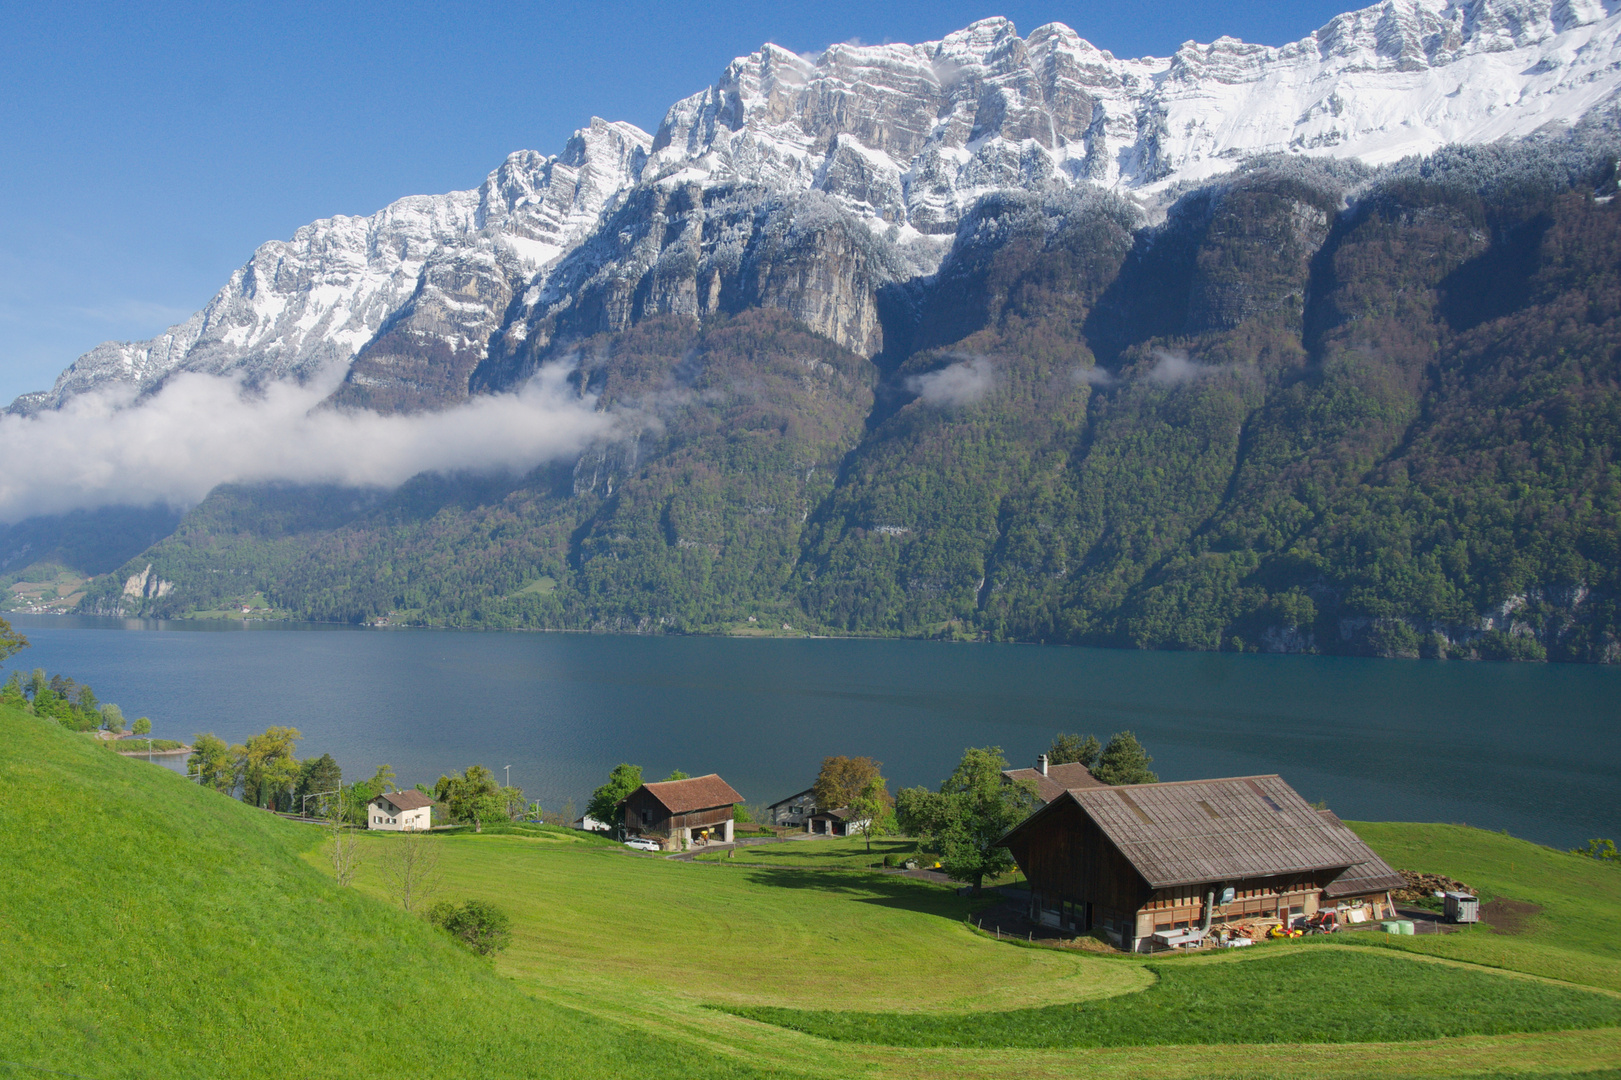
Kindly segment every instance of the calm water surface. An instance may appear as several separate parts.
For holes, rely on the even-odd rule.
[[[692,638],[217,625],[21,615],[12,620],[34,643],[10,664],[66,672],[135,716],[150,715],[156,736],[186,739],[206,730],[234,742],[276,723],[301,729],[303,756],[331,752],[352,780],[387,761],[405,786],[475,762],[492,767],[549,809],[583,801],[619,760],[640,763],[648,776],[718,771],[752,803],[772,802],[808,786],[825,754],[871,754],[898,785],[938,784],[969,745],[999,745],[1014,764],[1030,764],[1058,730],[1108,734],[1129,727],[1147,744],[1162,780],[1279,772],[1304,795],[1352,819],[1466,822],[1565,847],[1595,836],[1621,837],[1621,670],[1572,665],[1486,664],[1126,651],[897,641]]]

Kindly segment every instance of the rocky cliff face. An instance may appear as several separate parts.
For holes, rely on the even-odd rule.
[[[781,308],[863,356],[883,350],[875,297],[898,274],[927,274],[935,263],[922,238],[948,242],[971,207],[990,192],[1104,185],[1152,203],[1172,183],[1210,179],[1258,152],[1387,162],[1451,142],[1484,143],[1579,119],[1621,88],[1621,20],[1603,0],[1395,0],[1340,16],[1304,39],[1276,49],[1225,38],[1162,58],[1119,59],[1055,23],[1021,36],[1007,19],[986,19],[934,43],[833,47],[811,59],[769,45],[728,65],[714,85],[673,105],[653,137],[627,124],[594,120],[557,156],[517,152],[474,190],[404,199],[367,218],[328,218],[262,247],[201,312],[149,342],[103,344],[68,367],[51,390],[18,398],[12,412],[45,410],[97,386],[122,385],[147,393],[175,372],[198,371],[263,381],[306,378],[330,365],[347,371],[339,403],[385,410],[434,408],[463,398],[476,371],[480,386],[497,386],[550,344],[666,312],[698,318],[756,303]],[[761,223],[739,198],[801,220],[813,191],[844,215],[833,232],[810,233],[836,250],[814,268],[790,268],[764,251],[773,232],[800,226]],[[1231,322],[1245,313],[1242,293],[1208,283],[1209,308],[1193,317]],[[1316,219],[1298,223],[1303,243],[1324,226]],[[672,214],[677,236],[662,238],[663,214]]]

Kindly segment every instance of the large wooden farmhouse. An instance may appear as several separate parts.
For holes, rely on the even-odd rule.
[[[1031,919],[1080,933],[1102,928],[1122,950],[1147,951],[1154,936],[1236,922],[1286,921],[1330,905],[1345,912],[1349,920],[1378,917],[1390,902],[1387,891],[1402,886],[1402,879],[1335,816],[1315,810],[1278,775],[1065,790],[1008,833],[1001,842],[1010,849],[1031,886]]]
[[[622,801],[625,827],[628,834],[658,841],[666,849],[680,849],[682,845],[696,841],[732,842],[733,836],[734,806],[744,799],[715,773],[687,779],[643,784]]]

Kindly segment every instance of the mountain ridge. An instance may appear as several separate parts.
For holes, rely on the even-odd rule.
[[[781,191],[818,191],[876,232],[939,250],[977,199],[996,190],[1097,184],[1115,187],[1151,204],[1170,186],[1228,172],[1244,155],[1270,152],[1357,157],[1376,164],[1450,143],[1491,141],[1575,121],[1621,89],[1621,19],[1599,0],[1394,0],[1339,16],[1302,40],[1274,48],[1223,37],[1205,46],[1189,41],[1170,57],[1124,60],[1096,48],[1061,23],[1047,24],[1021,39],[1008,19],[986,19],[932,43],[874,46],[834,45],[811,60],[771,45],[729,63],[715,84],[672,105],[656,133],[593,118],[557,156],[515,151],[474,190],[401,199],[370,216],[322,219],[260,249],[198,314],[147,342],[107,342],[74,361],[50,390],[22,395],[9,407],[14,416],[55,408],[76,394],[118,386],[143,395],[183,370],[225,375],[253,384],[287,378],[303,381],[329,365],[347,369],[338,403],[387,411],[440,407],[463,398],[496,336],[536,322],[549,277],[635,188],[756,184]],[[867,326],[834,339],[869,356],[878,346]],[[932,270],[929,257],[915,257],[917,273]]]

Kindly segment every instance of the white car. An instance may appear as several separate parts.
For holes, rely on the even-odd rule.
[[[625,846],[636,850],[656,852],[662,850],[661,845],[655,841],[642,838],[635,838],[624,842]]]

